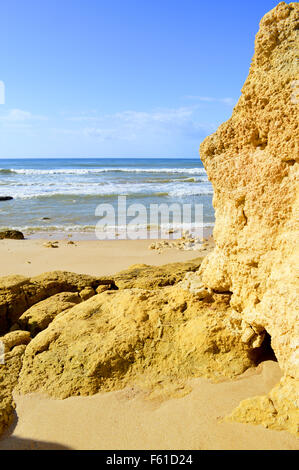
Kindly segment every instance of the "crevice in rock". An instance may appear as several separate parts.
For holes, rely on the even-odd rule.
[[[259,264],[257,261],[251,260],[252,261],[248,262],[248,266],[252,267],[257,268]]]
[[[290,160],[285,160],[285,163],[289,165],[289,166],[293,166],[296,162],[296,160],[294,159],[288,159]]]
[[[233,292],[228,290],[218,290],[212,289],[213,294],[227,295],[232,296],[233,294]]]
[[[270,334],[266,331],[265,332],[265,336],[262,345],[258,348],[252,351],[252,354],[256,355],[256,365],[258,365],[266,361],[271,361],[278,362],[274,351],[271,345],[271,338]]]

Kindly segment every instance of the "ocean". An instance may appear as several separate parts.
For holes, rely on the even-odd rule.
[[[141,204],[149,209],[152,204],[203,204],[203,226],[208,227],[214,225],[214,212],[212,204],[213,189],[199,158],[185,159],[170,159],[96,158],[69,159],[0,159],[0,196],[11,196],[15,199],[10,201],[0,202],[0,228],[21,230],[28,235],[39,234],[43,232],[65,232],[94,233],[95,227],[100,218],[94,214],[99,204],[109,204],[116,209],[119,196],[126,196],[127,204]]]

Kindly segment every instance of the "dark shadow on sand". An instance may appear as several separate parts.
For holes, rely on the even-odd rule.
[[[57,443],[47,442],[21,438],[11,436],[0,441],[0,451],[7,450],[71,450],[71,448],[65,446]]]
[[[69,447],[65,446],[58,443],[42,441],[23,438],[16,437],[12,435],[16,427],[18,421],[18,417],[15,411],[13,421],[11,425],[0,438],[0,451],[5,450],[73,450]]]

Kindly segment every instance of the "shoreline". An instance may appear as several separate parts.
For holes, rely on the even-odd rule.
[[[140,241],[136,240],[125,238],[117,237],[113,240],[102,240],[98,239],[95,233],[95,230],[89,231],[67,231],[69,230],[61,231],[39,231],[33,232],[24,230],[23,233],[26,240],[41,240],[52,239],[54,238],[60,240],[70,239],[78,241],[103,241],[101,242],[109,241]],[[203,227],[203,238],[208,238],[212,236],[213,232],[214,226]],[[139,240],[142,241],[149,241],[147,242],[156,241],[170,239],[170,237],[162,236],[156,239],[150,239],[150,231],[148,230],[148,234],[147,238]]]
[[[136,240],[125,235],[127,233],[115,230],[116,234],[115,238],[107,239],[103,240],[97,237],[95,228],[86,230],[70,230],[66,228],[65,230],[51,230],[53,229],[45,230],[38,230],[40,229],[33,230],[17,227],[0,227],[0,232],[3,232],[13,230],[23,233],[25,240],[51,240],[54,238],[60,240],[65,240],[70,239],[78,241],[83,240],[103,241],[132,240]],[[151,230],[147,229],[147,236],[139,240],[144,240],[153,241],[173,239],[175,240],[180,238],[179,234],[183,234],[185,230],[181,228],[174,228],[176,229],[165,230],[161,231],[159,228],[158,236],[154,238],[151,238]],[[202,227],[202,238],[208,238],[213,236],[214,224],[213,224]],[[156,233],[153,227],[152,233],[156,234]]]
[[[23,240],[16,240],[6,239],[0,240],[0,276],[19,274],[28,277],[38,275],[44,272],[57,270],[75,272],[79,274],[85,274],[97,276],[110,275],[136,264],[145,264],[157,266],[169,263],[182,262],[204,256],[213,248],[212,227],[204,230],[204,238],[207,240],[202,250],[182,249],[166,247],[162,249],[149,249],[150,245],[157,242],[172,239],[152,239],[132,240],[126,239],[104,240],[98,240],[94,234],[57,232],[48,234],[48,236],[28,236]]]

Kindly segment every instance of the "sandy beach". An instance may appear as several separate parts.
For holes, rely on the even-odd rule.
[[[16,410],[13,424],[0,441],[0,449],[270,449],[298,449],[298,440],[288,433],[269,430],[263,427],[222,421],[224,417],[234,409],[242,399],[266,393],[278,382],[282,374],[277,362],[266,361],[254,369],[249,369],[237,379],[213,383],[204,378],[190,380],[191,392],[181,398],[157,399],[148,399],[141,390],[133,386],[119,391],[102,393],[87,397],[71,397],[64,400],[56,400],[40,394],[15,395]],[[199,256],[198,252],[167,249],[160,254],[154,250],[148,250],[150,240],[132,241],[96,241],[86,240],[76,241],[74,245],[67,244],[67,239],[60,240],[58,244],[59,248],[51,249],[44,246],[47,240],[32,239],[28,240],[0,240],[1,275],[18,274],[30,276],[56,269],[96,275],[108,275],[129,267],[134,264],[149,264],[158,266],[167,263],[190,260]]]
[[[47,271],[60,270],[98,276],[109,275],[125,269],[134,264],[160,265],[168,263],[187,261],[207,253],[207,250],[202,252],[194,251],[184,251],[168,248],[159,253],[158,251],[149,249],[152,240],[113,240],[109,241],[89,240],[77,240],[72,244],[68,244],[69,240],[66,236],[62,239],[56,234],[57,238],[32,239],[20,240],[0,240],[0,276],[19,274],[26,276],[34,276]],[[58,241],[58,248],[49,248],[45,246],[50,241]]]
[[[162,401],[151,401],[144,398],[141,392],[132,388],[125,389],[118,392],[101,393],[90,397],[73,397],[63,400],[54,400],[39,394],[15,396],[16,408],[15,422],[12,427],[0,441],[0,450],[11,449],[75,449],[90,450],[153,449],[236,450],[299,450],[298,439],[285,431],[279,432],[262,427],[236,423],[221,422],[224,416],[232,411],[242,399],[259,394],[265,394],[278,382],[282,374],[276,362],[267,361],[253,371],[249,371],[236,380],[214,384],[203,378],[193,380],[191,393],[182,398]]]

